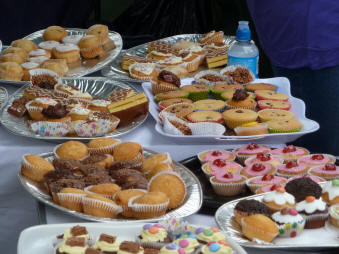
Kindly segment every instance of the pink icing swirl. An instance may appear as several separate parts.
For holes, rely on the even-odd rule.
[[[247,145],[245,146],[240,147],[234,152],[238,155],[246,155],[248,154],[253,155],[259,153],[263,153],[270,152],[270,148],[266,147],[267,146],[257,145],[259,146],[258,148],[250,149],[247,148]]]
[[[272,191],[271,189],[274,184],[267,184],[269,185],[265,185],[262,187],[260,189],[261,192],[264,193]],[[283,184],[282,186],[284,186]]]
[[[233,159],[234,156],[233,155],[231,152],[223,150],[215,150],[207,152],[206,152],[203,159],[206,162],[211,162],[215,160],[216,159],[221,159],[228,160]],[[219,155],[213,155],[213,151],[214,152],[222,153]]]
[[[283,151],[284,148],[282,148],[272,149],[271,152],[273,155],[288,156],[300,156],[308,154],[304,148],[299,147],[295,147],[296,149],[297,150],[293,152],[289,152],[285,153]]]
[[[298,166],[290,168],[288,168],[287,169],[286,164],[280,164],[282,165],[278,165],[277,168],[278,172],[281,171],[283,171],[280,173],[296,173],[304,171],[307,169],[307,166],[303,164],[298,164]]]
[[[243,177],[237,174],[232,174],[232,176],[233,177],[229,178],[224,177],[225,173],[224,172],[222,173],[216,174],[215,176],[215,180],[218,182],[226,183],[233,182],[237,182],[243,179]]]
[[[213,175],[216,172],[220,172],[225,173],[227,171],[234,170],[235,168],[235,171],[240,172],[242,168],[243,167],[239,164],[235,162],[231,161],[225,161],[226,165],[227,166],[221,167],[219,167],[213,164],[213,161],[210,165]]]
[[[246,166],[244,169],[244,173],[245,171],[246,175],[253,176],[261,176],[269,173],[272,169],[272,165],[267,163],[262,163],[263,166],[264,164],[264,170],[260,171],[256,171],[252,170],[253,163],[251,166]]]
[[[312,157],[314,155],[310,155],[299,158],[298,162],[300,163],[304,163],[314,165],[320,165],[328,163],[332,161],[332,159],[328,156],[324,154],[321,154],[325,157],[321,160],[313,160]]]
[[[339,166],[336,166],[336,170],[326,170],[325,171],[324,166],[318,166],[320,167],[315,167],[310,170],[311,174],[313,172],[320,174],[335,175],[339,175]]]

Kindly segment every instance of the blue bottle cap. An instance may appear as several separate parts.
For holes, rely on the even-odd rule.
[[[248,25],[248,21],[239,21],[238,30],[237,28],[236,35],[236,39],[239,41],[250,41],[251,39],[251,32]]]

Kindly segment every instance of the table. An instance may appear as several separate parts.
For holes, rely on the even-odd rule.
[[[43,210],[38,209],[37,203],[20,185],[16,175],[20,166],[21,157],[26,153],[31,153],[38,154],[44,152],[52,151],[56,143],[50,143],[40,140],[36,140],[13,135],[0,126],[0,152],[1,156],[0,165],[1,174],[0,183],[1,188],[0,197],[0,214],[1,218],[0,239],[0,246],[9,253],[15,253],[17,240],[20,232],[25,228],[41,223],[39,216],[36,215]],[[120,138],[123,141],[133,141],[140,142],[145,147],[157,152],[169,152],[174,160],[178,161],[194,155],[201,151],[213,148],[218,149],[235,147],[232,145],[227,145],[221,141],[208,144],[204,143],[192,145],[188,143],[177,144],[173,141],[162,136],[154,131],[154,120],[149,117],[144,124],[132,132]],[[45,221],[41,222],[52,223],[82,222],[81,220],[61,213],[53,208],[47,207],[45,213]],[[200,214],[196,214],[188,217],[188,221],[195,224],[210,225],[215,225],[214,217]],[[278,251],[260,251],[253,249],[248,249],[248,253],[252,254],[263,253],[287,253]],[[18,88],[5,85],[10,95]],[[276,144],[277,148],[283,144]],[[137,85],[139,90],[141,88]]]

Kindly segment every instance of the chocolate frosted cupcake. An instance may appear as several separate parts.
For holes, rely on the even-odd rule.
[[[308,196],[313,196],[317,199],[319,199],[322,193],[322,189],[319,184],[318,184],[309,178],[303,177],[304,178],[299,178],[291,181],[287,183],[285,187],[286,191],[294,196],[296,200],[296,202],[300,202],[304,200]]]
[[[115,181],[123,190],[130,189],[147,189],[147,186],[148,182],[144,174],[139,171],[131,169],[120,169],[118,170],[111,170],[110,173],[112,177]]]
[[[59,103],[55,105],[50,105],[42,110],[42,114],[46,119],[47,121],[52,122],[68,122],[72,119],[68,116],[68,110],[66,109],[66,105],[61,105],[63,104]]]
[[[169,71],[165,70],[162,70],[158,75],[158,77],[154,79],[151,80],[153,94],[157,94],[159,93],[177,90],[181,85],[180,78],[173,73]]]
[[[118,241],[116,236],[114,236],[102,233],[99,238],[97,242],[94,244],[93,248],[102,251],[99,253],[108,254],[116,254],[119,249],[120,243],[120,241]]]
[[[110,167],[113,162],[113,158],[112,155],[106,154],[92,154],[82,161],[82,164],[86,165],[91,164],[99,165],[107,169],[108,168]]]
[[[56,170],[76,170],[80,168],[81,166],[81,162],[77,160],[68,158],[54,158],[53,162],[52,163]]]
[[[86,228],[86,227],[78,225],[75,226],[66,230],[62,236],[62,238],[66,240],[67,239],[74,237],[81,237],[87,239],[85,240],[89,240],[90,238],[89,234]]]
[[[81,253],[85,253],[87,247],[86,240],[84,237],[71,237],[61,243],[59,247],[57,248],[56,253],[57,254],[66,254]]]
[[[296,210],[302,215],[306,217],[306,221],[305,226],[306,229],[313,229],[323,227],[328,218],[329,214],[328,213],[328,209],[326,203],[321,200],[322,199],[317,199],[313,196],[307,196],[304,200],[296,204]]]
[[[226,105],[227,107],[232,109],[235,108],[248,109],[255,110],[257,104],[250,94],[248,93],[243,89],[236,89],[233,95],[231,100],[227,100]]]
[[[269,208],[264,204],[256,200],[252,199],[250,200],[242,200],[237,203],[234,209],[234,213],[236,221],[241,225],[241,219],[244,217],[249,216],[255,214],[261,214],[266,216],[269,217],[271,216],[271,212]]]
[[[137,238],[137,241],[145,248],[154,248],[159,249],[172,241],[172,239],[166,229],[160,224],[148,224],[144,225],[140,234]]]

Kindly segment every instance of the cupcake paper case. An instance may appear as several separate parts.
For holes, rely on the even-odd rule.
[[[289,209],[285,208],[280,211],[275,213],[272,215],[272,219],[275,221],[278,226],[279,230],[279,236],[282,237],[291,237],[291,238],[295,237],[300,234],[303,230],[305,225],[305,219],[298,213],[296,209]]]
[[[225,196],[233,196],[238,194],[243,191],[246,185],[245,180],[246,182],[246,178],[243,176],[230,173],[225,173],[221,172],[223,173],[216,173],[214,177],[213,175],[210,179],[210,182],[215,192],[220,195]]]
[[[327,154],[315,154],[311,155],[307,155],[302,157],[298,159],[298,163],[302,163],[311,167],[318,166],[322,166],[328,163],[335,163],[336,159],[333,155]]]
[[[328,211],[325,201],[324,203],[321,199],[317,199],[313,196],[307,196],[306,199],[296,204],[296,208],[299,213],[306,216],[306,221],[305,228],[308,229],[313,229],[323,227],[328,218]]]

